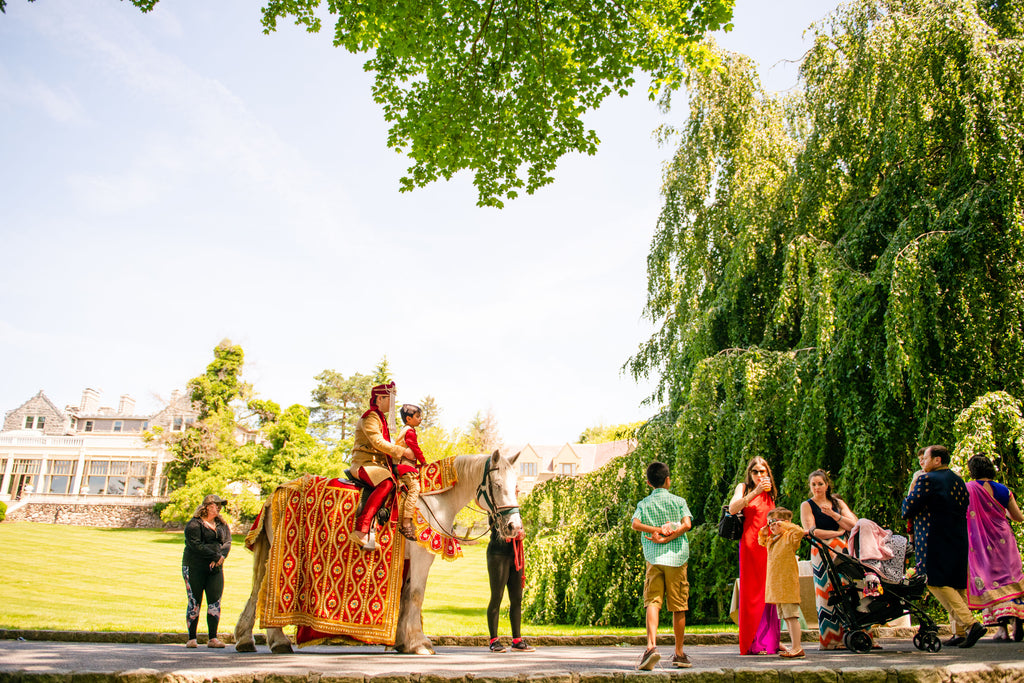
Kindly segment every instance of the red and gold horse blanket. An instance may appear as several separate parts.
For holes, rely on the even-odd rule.
[[[266,576],[260,589],[257,608],[262,628],[299,625],[299,645],[330,636],[345,636],[362,642],[393,644],[395,639],[404,556],[404,538],[395,532],[395,524],[386,525],[377,536],[378,551],[367,552],[349,538],[360,496],[359,490],[336,479],[307,475],[278,487],[271,497],[269,509],[274,537],[270,552]],[[263,522],[262,514],[247,536],[247,543],[258,534]]]
[[[377,551],[367,552],[349,538],[360,498],[360,490],[338,479],[306,475],[280,486],[271,496],[268,510],[259,515],[247,535],[246,544],[250,549],[262,530],[266,513],[271,517],[274,539],[269,556],[266,576],[259,590],[257,610],[262,628],[296,625],[298,645],[353,641],[391,645],[395,643],[404,558],[404,540],[393,520],[377,533]],[[458,483],[451,458],[426,465],[421,472],[423,495],[441,493]],[[450,560],[462,555],[457,539],[434,532],[421,516],[416,520],[418,543]]]

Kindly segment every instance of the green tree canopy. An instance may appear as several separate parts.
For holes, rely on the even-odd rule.
[[[585,127],[581,117],[612,94],[624,95],[633,84],[637,70],[651,75],[650,94],[669,91],[681,84],[684,63],[705,65],[710,55],[700,41],[706,32],[729,27],[734,0],[597,0],[586,3],[557,0],[529,3],[505,0],[478,2],[443,0],[414,4],[379,0],[358,3],[329,0],[323,6],[332,17],[334,45],[352,53],[369,55],[363,69],[374,74],[373,94],[390,126],[387,145],[406,154],[413,162],[399,186],[404,192],[465,170],[472,171],[480,205],[500,206],[523,190],[530,194],[552,181],[552,172],[561,157],[571,152],[596,153],[598,133]],[[262,10],[264,32],[274,32],[281,20],[291,20],[313,34],[322,30],[322,0],[268,0]],[[158,0],[130,0],[147,13]],[[7,0],[0,0],[1,13]]]
[[[367,409],[369,392],[373,384],[373,377],[357,372],[347,377],[332,369],[326,369],[315,377],[317,384],[312,392],[311,429],[321,442],[329,446],[351,438],[360,415]]]
[[[635,438],[638,429],[642,426],[643,422],[636,422],[613,425],[601,425],[588,428],[582,432],[578,438],[579,443],[584,444],[597,444]]]
[[[271,400],[250,398],[252,387],[241,380],[245,355],[241,347],[224,340],[214,350],[214,360],[208,365],[205,373],[189,382],[192,398],[200,412],[201,418],[181,432],[160,435],[159,440],[165,443],[174,458],[165,470],[170,490],[170,501],[160,514],[165,521],[184,521],[190,518],[203,498],[211,492],[230,499],[229,512],[236,517],[252,518],[258,510],[262,499],[276,486],[307,472],[338,477],[344,469],[344,461],[334,457],[309,434],[309,411],[305,406],[294,405],[284,409]],[[246,425],[255,419],[256,434]]]
[[[214,357],[204,373],[188,381],[188,388],[193,404],[199,412],[198,421],[181,432],[158,435],[158,440],[166,445],[174,458],[166,465],[165,472],[170,490],[176,488],[185,483],[188,472],[194,468],[207,469],[211,463],[235,451],[234,434],[236,423],[236,414],[232,402],[247,398],[252,390],[250,385],[242,381],[241,377],[244,360],[244,353],[241,347],[233,344],[230,340],[224,339],[213,349]]]
[[[648,315],[657,329],[627,365],[637,375],[658,377],[657,399],[665,408],[640,433],[640,449],[583,482],[548,482],[533,493],[523,512],[538,536],[529,565],[540,573],[540,589],[526,614],[546,619],[605,619],[630,623],[642,617],[639,599],[622,606],[621,594],[638,598],[641,574],[635,567],[640,546],[627,521],[643,490],[643,466],[654,458],[670,463],[674,492],[687,498],[697,523],[715,521],[750,457],[765,456],[780,485],[780,503],[792,509],[807,496],[807,475],[818,467],[830,470],[855,513],[895,529],[918,446],[944,442],[962,453],[994,448],[1012,485],[1019,468],[1020,398],[1024,393],[1024,53],[1021,3],[980,3],[973,0],[854,0],[813,30],[815,41],[800,69],[803,89],[782,97],[765,93],[748,58],[723,53],[721,70],[691,73],[688,118],[677,130],[664,131],[679,146],[663,177],[664,204],[648,256]],[[736,544],[718,539],[710,524],[691,532],[691,582],[703,589],[690,602],[694,620],[722,620],[736,566]],[[586,512],[598,495],[610,500],[609,513],[598,516]]]

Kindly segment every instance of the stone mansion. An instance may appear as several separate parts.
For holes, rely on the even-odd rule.
[[[163,447],[143,441],[143,432],[157,426],[169,431],[181,431],[196,420],[197,413],[188,397],[175,390],[164,408],[153,414],[139,415],[135,413],[135,401],[129,395],[121,395],[117,408],[100,406],[100,392],[88,388],[83,391],[80,404],[60,409],[42,390],[18,407],[6,413],[0,432],[0,496],[12,509],[27,504],[61,505],[69,509],[82,506],[109,505],[150,508],[155,501],[164,500],[167,493],[163,467],[169,456]],[[58,521],[56,511],[51,519]]]

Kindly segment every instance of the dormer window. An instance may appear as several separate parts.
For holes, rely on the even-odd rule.
[[[25,416],[24,429],[44,429],[45,425],[45,416]]]
[[[183,427],[184,420],[181,416],[177,416],[173,418],[172,431],[182,431]]]
[[[570,476],[574,475],[576,465],[573,463],[561,463],[561,474]]]
[[[94,424],[92,420],[87,420],[86,422],[85,420],[84,432],[92,432],[93,430]]]
[[[112,431],[116,433],[122,432],[123,428],[123,421],[119,420],[114,421]]]

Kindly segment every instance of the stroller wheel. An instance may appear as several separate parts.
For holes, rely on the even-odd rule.
[[[870,652],[872,648],[872,640],[870,635],[864,630],[860,630],[849,633],[845,640],[848,648],[853,651],[862,654]]]
[[[923,637],[926,647],[929,652],[935,653],[940,651],[942,647],[942,643],[936,634],[928,633]]]
[[[913,638],[913,643],[916,649],[924,651],[923,650],[927,649],[926,646],[925,641],[921,633],[916,633]]]

